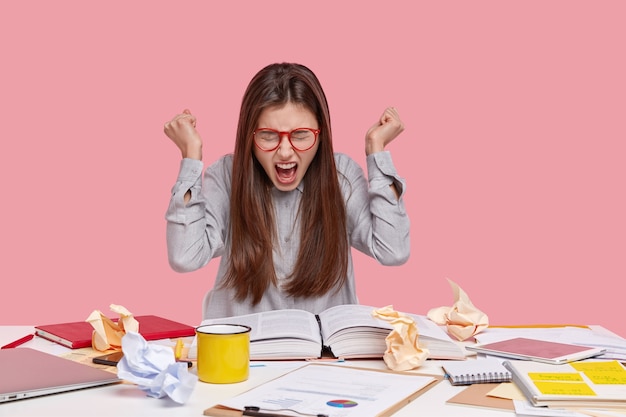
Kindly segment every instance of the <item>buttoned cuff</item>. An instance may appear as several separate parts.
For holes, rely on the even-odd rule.
[[[194,183],[202,176],[202,174],[204,167],[203,162],[200,160],[188,158],[185,158],[181,160],[178,178],[178,182],[187,183],[191,182]]]
[[[406,187],[406,183],[404,179],[399,176],[394,165],[389,151],[381,151],[368,155],[366,159],[370,187],[376,188],[380,187],[380,188],[395,184],[397,190],[400,196],[402,196]]]

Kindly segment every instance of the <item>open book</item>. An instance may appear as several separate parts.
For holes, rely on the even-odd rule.
[[[310,359],[328,356],[339,358],[382,358],[386,348],[385,339],[393,328],[390,324],[382,320],[372,317],[373,307],[361,305],[343,305],[330,308],[317,315],[303,310],[277,310],[225,318],[204,320],[201,324],[228,323],[245,325],[252,328],[250,335],[250,356],[252,360],[287,359]],[[420,347],[430,349],[429,359],[465,359],[465,350],[461,345],[454,341],[437,325],[424,316],[407,314],[414,319],[418,327]],[[193,345],[190,354],[193,355]]]

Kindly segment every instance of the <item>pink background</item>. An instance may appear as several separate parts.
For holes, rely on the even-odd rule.
[[[626,337],[623,288],[626,275],[626,200],[624,196],[626,122],[625,2],[619,1],[444,1],[311,2],[97,1],[4,1],[0,6],[0,108],[2,143],[0,170],[2,241],[0,324],[37,324],[84,319],[96,308],[110,315],[109,303],[122,304],[136,314],[157,314],[196,325],[201,319],[201,298],[213,283],[218,261],[195,273],[181,274],[171,271],[166,259],[164,215],[181,154],[162,132],[164,122],[187,106],[196,114],[203,139],[205,164],[232,150],[241,95],[254,72],[275,61],[297,61],[315,70],[326,90],[332,113],[336,150],[348,153],[364,165],[363,134],[388,104],[398,108],[407,129],[389,148],[399,171],[408,181],[406,203],[412,222],[412,255],[408,263],[399,267],[383,267],[357,253],[355,261],[361,303],[424,314],[431,308],[454,303],[446,277],[457,282],[494,324],[551,323],[598,323]]]

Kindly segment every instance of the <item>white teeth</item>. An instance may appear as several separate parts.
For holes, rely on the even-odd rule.
[[[296,166],[296,164],[297,163],[294,162],[290,163],[276,164],[278,168],[283,169],[290,169]]]

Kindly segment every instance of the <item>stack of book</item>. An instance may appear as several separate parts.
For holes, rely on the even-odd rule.
[[[546,406],[556,408],[591,408],[626,409],[626,368],[619,361],[581,361],[558,365],[549,364],[532,361],[512,361],[504,361],[504,366],[511,371],[514,383],[519,387],[533,406]]]

